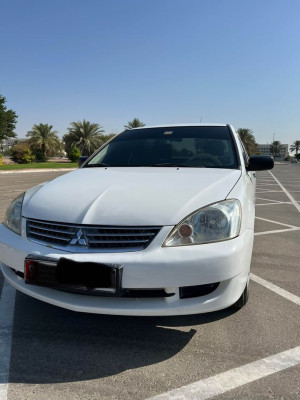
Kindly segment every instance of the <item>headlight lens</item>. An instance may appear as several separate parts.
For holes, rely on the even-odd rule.
[[[241,209],[240,202],[236,199],[230,199],[210,205],[196,211],[188,216],[175,227],[168,236],[163,244],[164,247],[179,246],[202,244],[206,243],[222,241],[234,238],[239,235],[241,223]]]
[[[23,193],[23,194],[17,197],[9,206],[6,212],[3,223],[8,228],[18,234],[21,235],[21,231],[22,211],[22,206],[25,193]]]

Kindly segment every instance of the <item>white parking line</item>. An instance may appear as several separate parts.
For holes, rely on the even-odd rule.
[[[155,396],[147,400],[205,400],[210,399],[215,396],[220,395],[229,391],[286,369],[300,364],[300,346],[248,364],[241,367],[235,368],[211,377],[170,391],[166,393]]]
[[[50,172],[66,172],[75,170],[78,168],[61,168],[53,169],[44,168],[40,169],[36,168],[35,170],[34,168],[32,169],[16,170],[0,171],[0,174],[12,174],[27,173],[31,173]]]
[[[251,273],[250,274],[250,278],[254,281],[285,298],[295,303],[295,304],[300,305],[300,297],[297,296],[267,281]]]
[[[269,189],[264,190],[260,188],[259,190],[261,191],[256,191],[256,193],[262,193],[260,194],[267,193],[282,193],[282,190],[267,190]]]
[[[278,184],[276,183],[257,183],[256,187],[257,186],[278,186]]]
[[[287,183],[285,182],[286,185],[290,187],[291,186],[295,186],[300,187],[300,184],[293,184]]]
[[[300,228],[285,228],[287,229],[275,230],[259,232],[254,233],[254,236],[263,235],[279,233],[295,231],[300,230]]]
[[[260,206],[273,205],[288,204],[293,204],[290,202],[279,202],[275,203],[265,203],[257,204],[256,202],[256,206]]]
[[[262,184],[258,185],[260,184],[257,185],[259,190],[263,190],[263,186],[264,187],[267,186],[271,186],[268,184],[269,185]],[[273,186],[273,188],[269,187],[270,188],[266,187],[264,190],[276,190],[280,189],[278,187],[274,188]],[[277,182],[275,185],[271,185],[274,186],[278,186]]]
[[[296,201],[294,198],[285,188],[273,174],[269,171],[269,172],[271,175],[276,181],[281,188],[289,198],[293,204],[297,209],[300,213],[300,206]]]
[[[272,202],[277,203],[281,203],[281,201],[270,199],[263,198],[257,197],[256,196],[256,200],[263,200]]]
[[[13,322],[14,315],[15,295],[16,290],[5,281],[3,285],[1,298],[0,303],[0,355],[1,353],[0,362],[0,400],[7,400],[7,390],[8,386],[9,372],[11,349]]]
[[[291,225],[283,223],[268,219],[260,217],[256,217],[258,216],[254,217],[259,220],[260,220],[276,224],[284,226],[291,228],[300,229],[300,227],[298,226]]]

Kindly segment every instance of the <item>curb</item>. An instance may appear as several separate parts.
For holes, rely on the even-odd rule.
[[[14,170],[0,171],[0,174],[21,173],[25,173],[44,172],[68,172],[76,170],[78,168],[61,168],[51,169],[45,168],[43,169],[30,169],[18,170]]]

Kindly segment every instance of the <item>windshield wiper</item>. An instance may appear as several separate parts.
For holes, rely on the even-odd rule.
[[[96,164],[88,164],[83,167],[84,168],[100,167],[109,167],[109,165],[103,163],[100,163]]]

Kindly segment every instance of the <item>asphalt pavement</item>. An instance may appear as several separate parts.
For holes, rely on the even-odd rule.
[[[248,304],[239,311],[227,310],[201,315],[174,317],[124,317],[76,313],[53,306],[16,292],[13,323],[3,322],[2,331],[8,332],[2,349],[11,348],[8,383],[0,388],[0,400],[59,400],[63,399],[140,400],[153,398],[190,400],[209,399],[219,400],[232,399],[278,399],[295,400],[300,399],[300,360],[299,356],[300,336],[300,287],[299,283],[300,247],[300,164],[276,165],[271,172],[266,171],[257,173],[255,242],[251,268],[250,297]],[[0,174],[0,221],[10,201],[25,190],[37,184],[54,178],[64,172],[34,172],[30,173]],[[9,290],[0,275],[0,285],[2,289],[1,303],[5,302],[5,297]],[[5,314],[6,304],[0,310]]]

